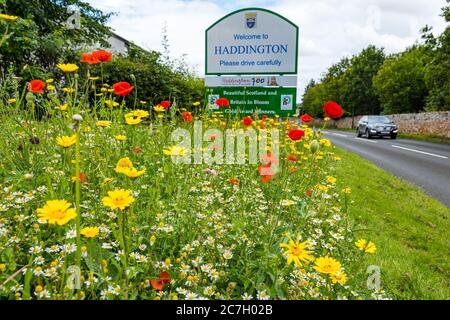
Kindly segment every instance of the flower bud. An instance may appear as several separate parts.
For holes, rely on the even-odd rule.
[[[36,101],[36,96],[31,92],[29,92],[27,93],[25,98],[27,102],[31,102],[32,103]]]
[[[73,120],[77,122],[81,122],[83,119],[81,115],[79,114],[74,114],[72,118]]]
[[[318,141],[316,140],[314,140],[310,143],[309,148],[312,154],[315,154],[318,150],[319,152],[320,146],[320,145]]]

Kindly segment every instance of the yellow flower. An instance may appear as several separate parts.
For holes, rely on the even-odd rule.
[[[128,178],[135,179],[141,176],[145,173],[145,169],[143,169],[139,171],[136,168],[132,167],[134,168],[130,168],[124,169],[121,173],[125,174]]]
[[[107,105],[110,107],[115,107],[120,105],[119,103],[113,100],[106,100],[105,103]]]
[[[111,121],[98,121],[97,123],[96,121],[96,126],[99,127],[107,127],[111,126],[112,122],[111,124]]]
[[[120,141],[124,141],[128,138],[124,135],[116,135],[115,138],[116,140]]]
[[[166,109],[160,105],[158,105],[153,108],[156,112],[162,112],[166,111]]]
[[[326,147],[330,147],[331,145],[331,141],[327,139],[320,139],[319,142],[320,144],[326,146]]]
[[[45,83],[50,84],[54,82],[54,79],[49,79],[45,81],[47,82]]]
[[[47,87],[46,87],[48,91],[52,91],[55,90],[55,86],[51,85],[47,85]]]
[[[16,103],[17,101],[17,99],[13,98],[11,99],[10,100],[9,98],[8,103],[13,104],[11,103]]]
[[[63,88],[62,91],[66,93],[74,93],[75,91],[75,89],[74,88],[70,88],[66,87],[67,88]]]
[[[195,102],[194,101],[193,106],[196,107],[200,106],[201,103],[199,102]]]
[[[0,263],[0,272],[4,272],[6,269],[6,264],[2,263],[1,265]]]
[[[77,65],[73,64],[58,64],[57,67],[61,70],[66,73],[71,73],[75,72],[80,68]]]
[[[131,192],[130,190],[118,189],[119,190],[109,191],[108,193],[108,197],[105,197],[102,199],[103,205],[108,207],[114,210],[114,209],[118,209],[123,210],[130,206],[135,200],[133,196],[132,197]]]
[[[7,21],[14,21],[19,17],[15,16],[3,14],[0,14],[0,19]]]
[[[319,189],[319,190],[324,192],[327,193],[329,189],[325,186],[320,185],[316,187]]]
[[[89,77],[89,80],[94,81],[100,80],[99,79],[99,77]]]
[[[359,239],[359,240],[355,242],[355,244],[358,249],[367,253],[372,253],[372,254],[376,252],[376,246],[373,242],[362,239]]]
[[[347,194],[350,194],[351,192],[351,188],[349,187],[345,187],[342,191]]]
[[[165,155],[172,156],[182,156],[186,155],[187,151],[185,148],[177,146],[172,146],[167,149],[164,149],[163,152]]]
[[[298,239],[295,241],[290,237],[288,235],[289,243],[283,243],[279,246],[286,249],[283,254],[287,257],[287,262],[289,266],[293,261],[297,267],[301,267],[303,263],[307,264],[315,258],[312,255],[311,246],[309,243],[309,240],[300,243]]]
[[[42,292],[43,288],[41,285],[37,285],[35,288],[35,292],[38,293]]]
[[[61,111],[66,111],[68,109],[68,105],[66,104],[64,104],[60,106],[57,108]]]
[[[116,167],[115,171],[118,173],[124,173],[125,171],[130,169],[133,168],[133,164],[131,160],[127,157],[123,158],[121,158],[116,165]]]
[[[315,264],[314,269],[319,272],[322,273],[329,274],[331,275],[336,273],[341,270],[341,266],[340,262],[339,262],[333,258],[327,256],[325,257],[321,257],[315,260]]]
[[[327,183],[330,184],[334,184],[337,180],[337,179],[331,176],[330,175],[327,179]]]
[[[128,125],[136,125],[142,122],[142,119],[138,117],[137,118],[133,117],[134,116],[128,117],[126,115],[125,120]]]
[[[136,109],[138,110],[134,110],[131,114],[133,115],[132,116],[140,118],[145,118],[149,116],[149,113],[147,111]]]
[[[80,230],[80,234],[86,237],[87,238],[92,238],[96,237],[99,233],[99,228],[97,227],[87,227]]]
[[[325,116],[324,121],[329,121],[332,119],[328,117],[326,117]]]
[[[330,275],[333,284],[339,283],[340,284],[345,284],[347,280],[347,276],[344,271],[339,271]]]
[[[43,208],[37,208],[38,216],[40,221],[46,221],[50,224],[64,225],[77,216],[75,209],[71,208],[71,204],[64,200],[51,200],[47,201]]]
[[[76,135],[72,135],[74,136],[67,136],[57,137],[56,139],[56,143],[60,146],[66,148],[68,148],[76,143]]]

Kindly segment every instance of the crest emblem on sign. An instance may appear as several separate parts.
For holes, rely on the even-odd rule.
[[[256,27],[257,21],[257,13],[248,13],[245,15],[246,21],[246,27],[250,29],[252,29]]]

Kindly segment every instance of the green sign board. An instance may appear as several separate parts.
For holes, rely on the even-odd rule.
[[[297,88],[275,87],[215,87],[206,89],[207,108],[212,112],[220,111],[226,114],[238,114],[243,116],[256,114],[272,116],[278,115],[285,117],[296,113]],[[230,104],[229,108],[221,108],[216,104],[217,100],[223,96],[229,100]]]

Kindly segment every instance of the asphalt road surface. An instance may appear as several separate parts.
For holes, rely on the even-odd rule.
[[[406,139],[401,139],[393,140],[386,138],[373,138],[369,140],[364,138],[357,138],[353,132],[326,130],[325,136],[336,145],[370,160],[378,166],[392,173],[396,176],[404,179],[420,187],[429,195],[439,200],[450,208],[450,145],[432,143]]]

